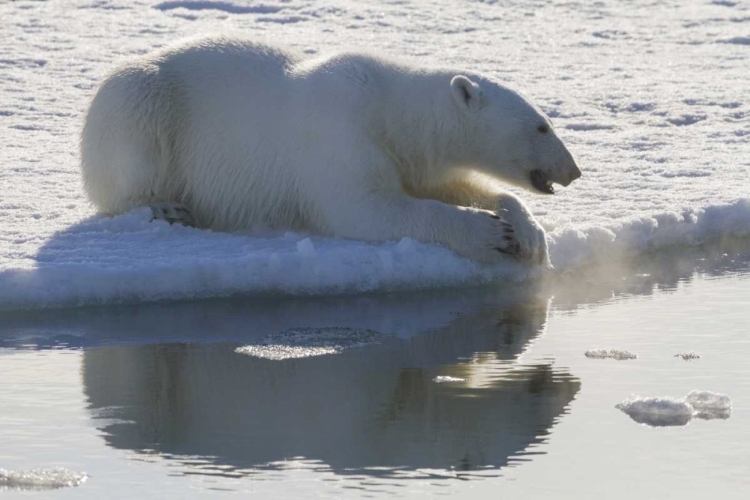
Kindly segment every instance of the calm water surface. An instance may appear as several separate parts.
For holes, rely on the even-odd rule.
[[[597,269],[525,287],[288,301],[245,299],[5,314],[0,318],[0,468],[15,470],[60,467],[88,473],[88,481],[79,487],[42,491],[3,491],[3,496],[51,498],[194,498],[242,493],[261,498],[368,497],[433,497],[437,494],[481,499],[513,494],[517,498],[748,498],[750,491],[750,245],[748,241],[707,248],[657,254],[615,268]],[[682,397],[695,388],[731,395],[732,416],[725,420],[694,420],[686,426],[654,428],[636,423],[613,406],[630,395]],[[313,345],[333,327],[357,340],[364,332],[371,343],[323,356],[278,360],[264,359],[235,352],[241,346],[284,342],[285,334],[300,328]],[[623,349],[639,355],[630,361],[588,359],[583,352],[594,348]],[[686,362],[674,354],[694,350],[701,358]]]

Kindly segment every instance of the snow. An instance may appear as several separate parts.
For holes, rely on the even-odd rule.
[[[83,484],[87,479],[86,473],[71,471],[64,468],[19,470],[7,470],[0,467],[0,491],[5,490],[45,490],[76,486]]]
[[[632,396],[615,406],[631,417],[634,421],[654,427],[671,426],[682,426],[687,424],[694,418],[707,420],[720,419],[728,419],[731,415],[731,399],[728,395],[707,391],[693,390],[684,398],[678,399],[667,397],[648,397]]]
[[[371,244],[296,234],[222,234],[153,222],[145,209],[109,219],[96,216],[81,192],[77,143],[83,113],[100,79],[119,61],[195,34],[236,32],[269,43],[282,43],[311,54],[360,48],[426,65],[448,65],[484,72],[524,92],[547,112],[583,170],[583,177],[551,198],[518,191],[548,231],[552,262],[560,270],[665,246],[688,245],[727,235],[750,236],[750,101],[746,90],[750,74],[750,1],[627,2],[609,0],[588,4],[564,2],[455,2],[451,0],[383,2],[375,0],[227,1],[21,0],[0,4],[0,210],[0,308],[28,308],[242,294],[301,295],[435,287],[526,279],[535,273],[511,261],[494,269],[482,268],[441,248],[410,240]]]

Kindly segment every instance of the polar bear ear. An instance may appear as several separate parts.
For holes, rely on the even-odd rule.
[[[451,91],[454,98],[461,107],[472,111],[476,111],[481,107],[483,94],[481,87],[476,83],[467,77],[462,75],[455,75],[451,81]]]

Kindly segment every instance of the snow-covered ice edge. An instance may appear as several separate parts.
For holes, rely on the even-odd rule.
[[[36,254],[15,262],[15,267],[0,267],[0,310],[79,306],[113,303],[212,297],[245,294],[290,296],[335,294],[390,290],[414,290],[439,287],[487,284],[532,279],[541,272],[511,261],[494,267],[480,266],[441,247],[407,239],[376,244],[291,233],[264,236],[218,233],[152,221],[149,209],[139,209],[115,218],[93,217],[56,233],[43,243]],[[611,260],[670,245],[686,246],[725,236],[745,237],[750,235],[750,197],[731,203],[613,223],[609,226],[557,231],[548,227],[551,260],[558,272],[595,262]]]
[[[568,229],[559,233],[554,231],[549,235],[551,260],[556,268],[563,270],[582,265],[593,260],[600,261],[619,257],[624,254],[633,255],[649,250],[672,246],[687,246],[700,244],[713,239],[725,236],[743,237],[750,236],[750,198],[742,198],[730,204],[715,205],[700,209],[686,209],[681,212],[672,212],[621,222],[615,222],[607,227],[592,227],[588,229]]]

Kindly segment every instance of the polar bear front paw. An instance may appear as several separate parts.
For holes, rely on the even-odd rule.
[[[493,249],[501,253],[509,255],[515,255],[519,254],[521,247],[519,242],[516,237],[514,228],[512,224],[504,220],[496,214],[491,214],[490,217],[498,221],[497,224],[499,227],[502,235],[501,240]]]
[[[470,209],[471,218],[464,221],[463,231],[464,236],[454,240],[452,247],[460,254],[482,263],[489,264],[501,263],[509,257],[519,260],[528,260],[529,250],[536,242],[529,242],[528,231],[523,228],[520,234],[516,224],[501,211],[495,212]],[[451,234],[460,234],[458,231]]]
[[[524,211],[517,211],[506,209],[500,209],[495,216],[507,224],[510,229],[506,231],[504,246],[496,248],[499,252],[509,255],[523,262],[550,267],[546,237],[545,231],[531,215]]]

